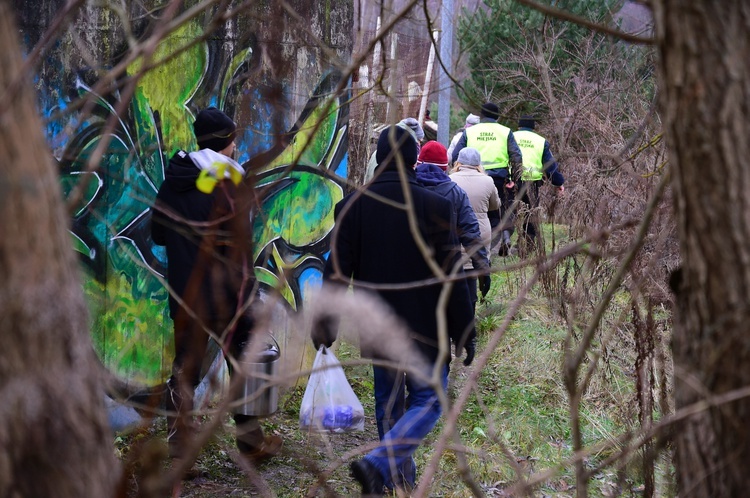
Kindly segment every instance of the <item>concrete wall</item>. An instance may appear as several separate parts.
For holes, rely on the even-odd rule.
[[[333,206],[342,196],[342,185],[347,173],[347,95],[341,93],[331,109],[322,105],[340,82],[340,70],[351,57],[352,0],[331,0],[324,2],[292,1],[300,20],[285,13],[278,2],[249,2],[251,9],[212,29],[213,10],[201,13],[170,34],[156,49],[155,58],[178,54],[140,79],[130,94],[127,84],[144,64],[135,59],[112,85],[97,87],[99,81],[128,57],[130,42],[145,39],[155,26],[170,22],[160,18],[165,1],[124,2],[129,11],[120,13],[87,1],[51,39],[37,68],[35,81],[50,147],[59,163],[61,184],[68,197],[83,183],[83,196],[71,199],[71,242],[80,255],[86,295],[90,304],[93,342],[106,368],[132,386],[159,386],[171,369],[171,323],[166,308],[167,293],[158,276],[165,273],[164,249],[153,245],[149,232],[150,206],[163,179],[168,158],[178,149],[196,149],[191,125],[196,111],[213,104],[233,117],[241,130],[238,140],[241,163],[260,168],[260,187],[280,179],[274,189],[264,189],[263,208],[254,228],[257,273],[266,288],[280,289],[287,311],[302,308],[306,291],[318,284],[333,222]],[[15,6],[23,39],[30,53],[64,9],[65,0],[16,0]],[[283,323],[274,331],[286,352],[300,353],[292,343],[301,341]],[[87,159],[106,136],[110,141],[102,161],[94,171],[86,172]],[[123,112],[110,133],[104,125],[121,105]],[[187,1],[175,16],[188,12],[196,3]],[[322,124],[312,136],[308,124],[321,120]],[[83,97],[94,105],[89,109],[78,107]],[[324,175],[327,169],[341,178]],[[289,173],[287,165],[297,162]]]

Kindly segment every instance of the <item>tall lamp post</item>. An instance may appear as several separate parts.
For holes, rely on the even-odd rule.
[[[452,88],[452,82],[449,76],[448,72],[452,70],[453,24],[453,0],[442,0],[441,17],[440,54],[441,65],[439,68],[439,77],[438,82],[439,86],[438,103],[438,126],[437,141],[447,146],[450,140],[450,107]]]

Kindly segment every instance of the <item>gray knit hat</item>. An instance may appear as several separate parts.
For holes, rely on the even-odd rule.
[[[473,166],[481,166],[481,160],[480,155],[477,149],[469,147],[465,147],[459,151],[457,162],[464,165]]]
[[[408,117],[400,121],[397,125],[402,126],[410,130],[418,142],[421,142],[424,138],[424,132],[422,127],[419,123],[415,118]]]
[[[470,113],[466,118],[465,123],[465,127],[469,127],[473,125],[479,124],[480,120],[480,117],[474,114]]]

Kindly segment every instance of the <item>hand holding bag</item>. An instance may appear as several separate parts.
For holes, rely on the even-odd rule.
[[[338,433],[364,430],[364,409],[347,380],[343,368],[334,354],[324,346],[320,346],[313,364],[313,370],[308,381],[300,409],[300,429],[309,431]]]

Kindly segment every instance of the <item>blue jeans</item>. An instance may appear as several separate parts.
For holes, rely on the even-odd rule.
[[[416,480],[416,466],[412,456],[419,444],[437,423],[442,411],[437,394],[433,388],[403,372],[373,365],[376,420],[380,439],[383,444],[366,455],[364,459],[376,467],[383,477],[386,487],[392,489],[397,486],[414,487]],[[442,374],[442,386],[445,393],[447,389],[448,373],[449,369],[446,364]]]

